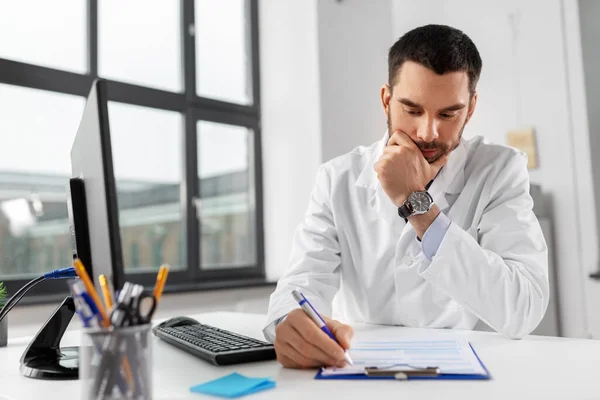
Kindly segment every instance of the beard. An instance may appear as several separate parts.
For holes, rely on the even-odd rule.
[[[422,151],[428,151],[435,150],[438,152],[432,157],[425,157],[428,163],[433,163],[443,156],[450,153],[457,148],[460,142],[467,122],[465,118],[465,121],[462,126],[456,140],[449,143],[440,142],[436,140],[431,142],[427,142],[420,140],[416,141],[411,138],[417,147]],[[388,109],[387,121],[388,133],[390,136],[393,132],[391,126],[391,122],[390,109]]]

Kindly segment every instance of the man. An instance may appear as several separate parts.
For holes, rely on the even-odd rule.
[[[547,249],[539,224],[533,213],[525,155],[514,149],[485,143],[480,136],[470,140],[462,139],[462,134],[476,107],[478,97],[476,87],[482,64],[477,48],[463,32],[447,26],[429,25],[408,32],[390,48],[388,62],[388,84],[381,88],[381,98],[388,122],[388,130],[382,140],[369,147],[360,147],[323,165],[320,169],[305,218],[295,234],[290,264],[271,297],[265,337],[274,342],[279,361],[286,367],[344,366],[343,349],[349,348],[353,330],[347,325],[327,319],[327,323],[338,340],[339,345],[320,330],[295,303],[290,291],[298,288],[321,314],[329,316],[335,299],[335,309],[346,321],[419,327],[472,329],[479,319],[509,338],[519,338],[531,332],[543,318],[549,299]]]

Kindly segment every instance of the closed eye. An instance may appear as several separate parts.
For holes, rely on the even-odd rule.
[[[438,115],[441,115],[439,116],[445,119],[450,119],[456,116],[456,114],[446,113],[442,113]]]
[[[405,109],[406,113],[412,116],[418,116],[422,114],[423,113],[419,110],[417,110]]]

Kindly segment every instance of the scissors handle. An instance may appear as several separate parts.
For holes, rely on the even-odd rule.
[[[151,293],[143,292],[137,299],[137,303],[134,307],[134,316],[136,320],[133,324],[140,325],[146,324],[150,322],[155,311],[157,303],[156,298]]]
[[[147,324],[150,322],[156,308],[157,302],[155,297],[151,294],[143,290],[143,286],[126,283],[119,297],[119,300],[110,316],[110,320],[115,327],[121,327]]]

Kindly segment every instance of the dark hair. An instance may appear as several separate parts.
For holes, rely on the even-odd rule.
[[[458,29],[443,25],[426,25],[407,32],[390,48],[388,55],[388,80],[390,87],[394,86],[398,72],[405,61],[412,61],[422,65],[441,75],[448,72],[465,71],[469,79],[469,91],[473,96],[482,68],[482,61],[475,45],[469,37]]]

